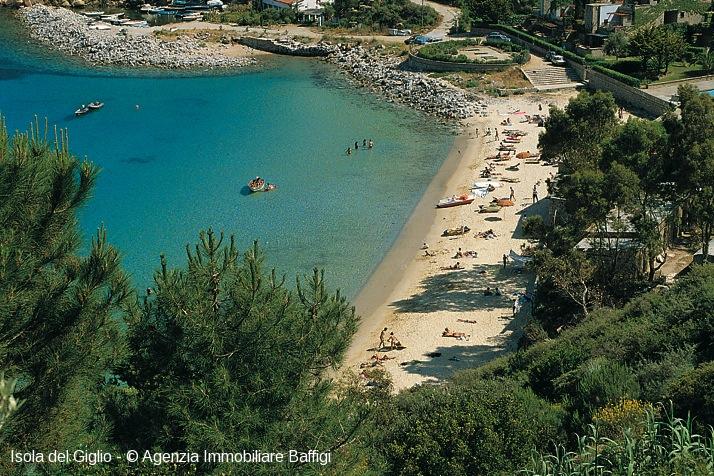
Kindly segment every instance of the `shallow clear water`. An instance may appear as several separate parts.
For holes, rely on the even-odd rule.
[[[0,11],[0,113],[6,116],[10,130],[24,130],[35,114],[69,130],[71,150],[101,165],[102,171],[93,199],[80,216],[86,239],[103,223],[107,228],[110,241],[122,251],[125,266],[140,287],[149,284],[162,252],[176,265],[185,264],[185,244],[196,242],[198,231],[209,227],[235,234],[241,250],[257,238],[268,253],[269,262],[290,276],[324,266],[331,284],[353,297],[389,248],[453,143],[452,130],[410,110],[386,104],[346,84],[344,77],[317,60],[274,58],[266,68],[227,75],[170,77],[162,73],[92,70],[72,62],[58,60],[44,49],[28,46],[6,14]],[[246,195],[246,182],[258,174],[279,185],[277,192]],[[103,109],[80,118],[72,117],[77,106],[96,99],[106,102]],[[375,149],[345,156],[346,147],[365,138],[375,140]]]

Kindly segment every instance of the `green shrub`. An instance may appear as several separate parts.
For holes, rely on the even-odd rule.
[[[527,462],[532,448],[559,436],[563,416],[558,407],[549,404],[532,393],[513,385],[496,382],[479,382],[472,386],[424,387],[398,395],[394,406],[386,412],[380,446],[387,462],[387,474],[480,475],[509,474]]]
[[[640,391],[639,385],[632,370],[618,362],[601,357],[589,361],[574,374],[577,378],[574,402],[579,410],[589,418],[596,410],[610,404],[616,403],[624,398],[635,399],[639,397]]]
[[[542,216],[538,215],[533,215],[525,218],[522,223],[523,233],[526,238],[540,240],[544,238],[546,233],[546,226]]]
[[[705,425],[714,425],[714,362],[708,362],[688,372],[670,384],[669,395],[678,413],[683,414],[690,413],[697,416],[698,422]]]
[[[627,85],[637,88],[641,87],[641,80],[633,77],[613,70],[599,65],[596,65],[592,67],[593,70],[606,75],[616,80],[624,83]]]

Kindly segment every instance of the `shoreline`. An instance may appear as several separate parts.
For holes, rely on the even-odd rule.
[[[503,256],[514,252],[521,255],[530,242],[522,235],[522,219],[530,215],[547,215],[548,201],[544,182],[557,168],[539,161],[519,159],[513,155],[506,161],[494,161],[488,158],[496,154],[500,141],[494,134],[484,136],[486,128],[500,130],[502,140],[505,134],[502,122],[509,118],[512,124],[509,128],[527,133],[515,147],[518,152],[536,152],[540,128],[524,118],[526,114],[537,114],[552,103],[562,107],[578,91],[567,90],[488,100],[486,117],[471,117],[455,141],[445,162],[434,177],[391,248],[371,275],[353,302],[361,321],[338,372],[359,373],[361,382],[370,385],[372,370],[383,370],[389,375],[395,392],[418,385],[443,383],[456,371],[476,367],[516,349],[518,338],[531,313],[527,303],[534,286],[534,274],[509,258],[504,266]],[[434,208],[440,198],[469,192],[472,183],[487,180],[480,177],[485,164],[494,169],[496,188],[470,205],[441,209]],[[385,326],[402,343],[400,348],[379,347],[379,333]],[[495,213],[479,213],[479,206],[486,206],[494,199],[512,202]],[[462,224],[472,228],[468,233],[455,237],[442,237],[444,228],[459,228]],[[457,257],[458,249],[475,254]],[[542,200],[531,200],[534,188]],[[459,335],[442,336],[446,328]],[[421,248],[422,243],[428,243],[428,257]],[[510,187],[514,193],[512,201],[508,199]],[[460,268],[451,268],[458,260]],[[488,287],[498,293],[486,293]]]
[[[427,241],[428,237],[441,228],[435,203],[448,194],[448,191],[463,188],[462,175],[471,168],[472,162],[482,163],[485,145],[483,137],[473,137],[474,128],[488,126],[488,118],[474,116],[466,121],[455,138],[447,157],[431,181],[394,242],[387,253],[371,274],[353,302],[357,313],[361,318],[358,330],[353,338],[342,366],[347,368],[359,362],[361,354],[371,341],[374,330],[383,327],[386,319],[378,314],[379,310],[389,304],[390,298],[400,286],[405,286],[403,274],[410,266],[415,256],[420,250],[420,244]]]

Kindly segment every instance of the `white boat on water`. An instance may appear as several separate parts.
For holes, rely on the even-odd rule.
[[[139,10],[144,13],[147,13],[154,8],[153,6],[147,3],[140,6]]]
[[[110,21],[116,20],[123,16],[125,14],[122,12],[118,13],[105,15],[101,15],[99,19],[106,21]]]
[[[122,22],[122,26],[132,27],[139,28],[144,28],[149,26],[147,21],[143,20],[130,20],[123,23]]]
[[[106,12],[102,11],[86,11],[88,12],[83,12],[83,15],[89,17],[94,18],[102,16]]]
[[[189,13],[191,14],[186,14],[181,17],[182,21],[193,21],[200,20],[203,18],[202,14],[198,13]]]

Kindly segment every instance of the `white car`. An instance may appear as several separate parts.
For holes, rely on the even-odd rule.
[[[560,66],[565,66],[566,62],[563,56],[555,54],[550,56],[550,61],[553,65]]]

